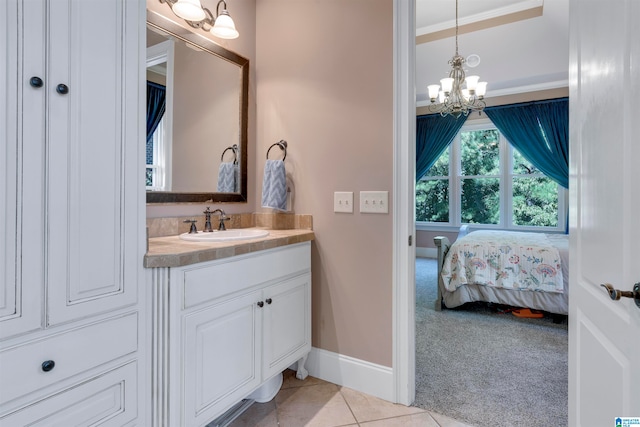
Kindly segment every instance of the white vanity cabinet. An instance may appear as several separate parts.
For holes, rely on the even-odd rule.
[[[182,267],[154,268],[152,288],[154,295],[153,321],[154,329],[154,383],[161,392],[156,395],[153,426],[204,426],[246,397],[268,380],[299,360],[305,359],[311,348],[311,297],[310,242],[305,242]]]
[[[143,88],[145,3],[125,0],[4,0],[0,6],[0,56],[5,59],[0,65],[0,130],[2,142],[0,146],[0,291],[0,425],[144,425],[147,407],[142,397],[145,390],[144,332],[144,186],[142,180],[144,96]]]

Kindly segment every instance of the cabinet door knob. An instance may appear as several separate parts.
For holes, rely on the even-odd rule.
[[[272,299],[271,298],[267,298],[266,300],[267,304],[271,304],[272,303]]]
[[[257,302],[258,307],[262,308],[264,306],[264,302],[262,301],[258,301],[260,302]]]
[[[43,86],[43,80],[39,77],[35,76],[30,78],[30,85],[35,88],[39,88]]]
[[[63,84],[58,84],[56,88],[56,91],[60,94],[67,94],[69,91],[69,89],[67,85]]]
[[[42,367],[42,371],[47,372],[51,371],[55,366],[55,362],[52,360],[47,360],[43,362],[42,361],[41,369]]]

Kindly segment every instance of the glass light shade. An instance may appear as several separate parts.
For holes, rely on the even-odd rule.
[[[451,91],[454,79],[452,78],[443,78],[445,79],[441,79],[440,82],[442,86],[442,91],[446,93],[452,92]]]
[[[469,101],[470,97],[470,93],[468,89],[462,89],[461,91],[462,95],[466,101]]]
[[[487,82],[478,82],[477,86],[476,87],[476,95],[479,97],[484,97],[485,93],[486,95],[486,90]]]
[[[233,39],[238,38],[239,34],[232,19],[229,15],[225,10],[216,18],[213,26],[210,31],[214,36],[225,39]]]
[[[479,80],[479,76],[473,75],[471,76],[467,76],[465,80],[467,89],[470,91],[472,91],[476,89],[477,84]]]
[[[201,21],[205,19],[206,15],[200,3],[200,0],[178,0],[172,7],[173,12],[179,17],[186,20],[191,21]]]
[[[439,99],[440,103],[444,103],[445,102],[445,98],[446,98],[444,93],[445,92],[441,91],[439,93]]]
[[[438,98],[439,88],[441,87],[438,85],[430,85],[426,88],[428,88],[429,98],[432,100],[434,100]]]

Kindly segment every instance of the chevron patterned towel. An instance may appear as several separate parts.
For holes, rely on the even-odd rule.
[[[284,162],[281,160],[267,160],[265,165],[263,182],[262,197],[262,207],[270,208],[279,210],[286,211],[287,194],[286,177]]]
[[[218,174],[217,191],[220,192],[237,192],[237,166],[230,162],[221,162],[219,168]]]

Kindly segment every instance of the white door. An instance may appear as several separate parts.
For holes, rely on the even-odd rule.
[[[599,1],[571,0],[570,29],[571,33],[570,62],[570,185],[571,196],[570,263],[569,364],[569,425],[574,426],[615,426],[617,417],[640,417],[640,309],[630,297],[613,302],[601,284],[610,283],[618,289],[630,292],[640,278],[640,144],[637,102],[640,96],[640,28],[637,24],[640,14],[640,2],[636,0]]]

